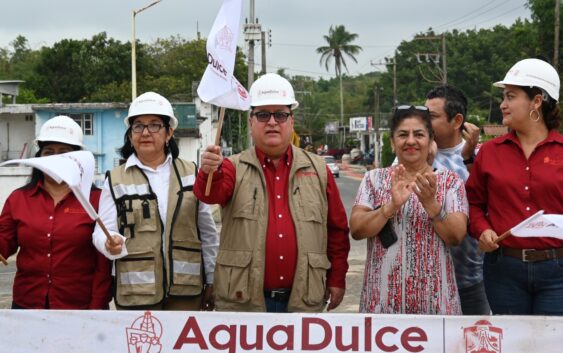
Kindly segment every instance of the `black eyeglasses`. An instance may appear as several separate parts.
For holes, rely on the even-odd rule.
[[[291,113],[281,111],[273,112],[263,111],[259,111],[257,112],[252,112],[251,116],[252,115],[255,116],[258,121],[264,123],[269,121],[271,117],[272,115],[277,123],[281,123],[286,122],[288,118],[293,114]]]
[[[147,125],[138,123],[139,124],[133,124],[131,128],[132,132],[137,133],[141,133],[147,128],[150,133],[156,133],[160,131],[160,129],[165,125],[163,125],[159,123],[151,123]]]
[[[429,112],[429,108],[427,106],[419,105],[413,106],[415,105],[400,105],[395,107],[395,111],[404,110],[417,110],[423,112]]]

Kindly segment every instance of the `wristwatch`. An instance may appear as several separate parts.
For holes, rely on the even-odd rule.
[[[447,217],[447,213],[443,207],[442,207],[437,215],[431,218],[432,223],[433,222],[435,221],[440,222],[446,219]]]

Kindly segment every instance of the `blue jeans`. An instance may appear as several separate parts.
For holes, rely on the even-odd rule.
[[[282,300],[284,299],[272,298],[266,296],[265,299],[266,308],[266,312],[277,313],[287,313],[288,311],[288,299]]]
[[[563,315],[563,259],[558,259],[533,262],[524,262],[516,258],[502,255],[502,249],[485,255],[484,266],[484,276],[486,292],[490,306],[494,314],[525,315]]]
[[[484,280],[474,285],[464,288],[458,288],[458,290],[460,297],[463,315],[490,315],[491,310],[488,303],[486,294],[485,289]]]

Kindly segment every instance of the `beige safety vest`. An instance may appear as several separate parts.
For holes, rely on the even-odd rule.
[[[194,164],[178,159],[173,159],[170,176],[165,238],[166,248],[163,249],[162,238],[163,225],[158,209],[157,197],[152,190],[145,174],[136,166],[130,167],[126,170],[124,165],[113,169],[108,175],[110,189],[116,205],[120,233],[126,237],[127,256],[115,261],[115,300],[117,305],[127,307],[152,305],[160,303],[168,296],[191,296],[200,294],[203,287],[203,272],[201,246],[197,226],[198,202],[193,193],[193,184],[195,180],[196,168]]]
[[[254,148],[230,158],[236,168],[236,182],[232,198],[222,211],[223,219],[219,253],[216,261],[215,278],[216,309],[223,311],[265,311],[265,305],[263,289],[265,264],[265,248],[268,219],[268,197],[264,174]],[[320,157],[310,154],[299,148],[293,147],[293,161],[289,176],[288,191],[291,215],[295,228],[298,248],[296,269],[288,307],[290,312],[318,312],[323,310],[327,270],[331,267],[327,255],[327,216],[328,208],[326,192],[327,178],[325,162]]]

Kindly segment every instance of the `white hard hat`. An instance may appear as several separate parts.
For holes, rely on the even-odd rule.
[[[269,73],[262,76],[251,85],[250,92],[251,107],[271,105],[282,105],[291,106],[292,110],[297,108],[299,104],[295,99],[294,91],[289,81],[277,74],[273,73]]]
[[[169,124],[172,129],[176,128],[178,124],[178,119],[174,116],[174,112],[171,103],[165,98],[159,94],[152,92],[146,92],[136,98],[130,105],[127,117],[123,121],[128,129],[130,125],[130,118],[142,115],[153,115],[166,116],[170,118]]]
[[[557,101],[559,97],[560,83],[560,79],[556,70],[548,63],[539,59],[530,58],[521,60],[511,67],[502,81],[495,82],[493,85],[497,87],[503,87],[506,85],[511,85],[532,87],[536,87],[543,90],[552,98]]]
[[[81,127],[71,118],[67,116],[59,115],[61,116],[56,116],[50,119],[43,124],[40,130],[39,136],[35,140],[36,144],[47,141],[56,142],[77,146],[83,148],[83,135]]]

